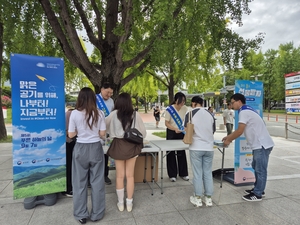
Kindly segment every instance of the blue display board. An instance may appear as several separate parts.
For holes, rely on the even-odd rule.
[[[251,183],[255,182],[254,172],[251,165],[253,156],[252,151],[244,135],[243,135],[235,140],[234,165],[234,184],[247,183]],[[257,111],[257,112],[263,119],[263,83],[260,81],[236,80],[235,85],[235,93],[239,93],[243,94],[246,98],[246,104],[250,106]],[[238,124],[238,113],[239,112],[235,111],[235,127],[237,130]]]
[[[13,136],[13,194],[15,199],[37,196],[65,191],[66,187],[66,175],[65,144],[66,140],[65,127],[65,103],[64,80],[64,62],[62,58],[45,57],[17,54],[11,54],[11,72],[12,94],[12,114]]]

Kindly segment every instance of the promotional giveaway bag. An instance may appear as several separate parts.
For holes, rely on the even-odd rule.
[[[186,132],[184,136],[183,141],[186,144],[192,144],[194,129],[194,123],[193,125],[191,121],[192,117],[192,113],[190,110],[189,115],[189,120],[186,125],[186,130],[185,130]]]

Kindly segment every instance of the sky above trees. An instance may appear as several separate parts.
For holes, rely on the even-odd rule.
[[[239,28],[237,24],[232,24],[232,28],[244,38],[253,38],[260,32],[265,32],[264,44],[261,45],[261,49],[264,53],[269,49],[278,49],[279,45],[282,44],[293,41],[295,47],[300,46],[300,32],[298,28],[299,26],[298,24],[300,12],[300,0],[254,0],[253,2],[249,3],[249,7],[252,11],[250,15],[244,15],[242,20],[243,22],[243,26]]]

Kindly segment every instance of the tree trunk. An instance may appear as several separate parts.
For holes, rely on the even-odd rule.
[[[2,73],[3,57],[3,48],[4,44],[3,43],[4,27],[2,22],[0,20],[0,84],[1,86]],[[2,106],[2,101],[0,100],[0,140],[6,139],[7,137],[7,131],[5,125],[3,113]],[[2,89],[0,85],[0,97],[1,99],[2,93]]]
[[[175,83],[174,79],[173,70],[172,66],[170,66],[170,70],[169,83],[168,90],[169,100],[169,104],[167,105],[171,105],[174,99],[174,91]]]

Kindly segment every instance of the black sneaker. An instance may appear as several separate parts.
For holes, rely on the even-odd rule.
[[[250,189],[252,190],[244,190],[244,193],[247,194],[253,193],[254,188]],[[265,197],[265,192],[262,192],[262,197]]]
[[[78,222],[81,224],[86,224],[87,219],[85,218],[81,218],[83,219],[79,219]]]
[[[108,185],[112,184],[112,183],[109,177],[105,177],[105,181],[106,185]]]
[[[255,201],[261,201],[262,199],[262,197],[257,196],[253,193],[251,193],[249,194],[242,197],[242,198],[247,201],[252,201],[250,202]]]

